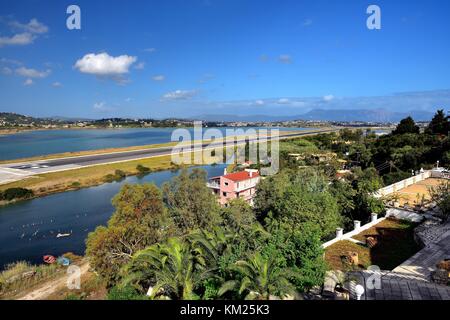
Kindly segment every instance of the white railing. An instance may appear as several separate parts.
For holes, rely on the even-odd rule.
[[[432,172],[430,169],[429,171],[425,171],[417,175],[388,186],[380,189],[373,195],[377,198],[378,198],[397,192],[409,186],[429,178],[432,177]]]
[[[207,185],[208,188],[216,189],[220,189],[220,184],[215,182],[209,182],[208,180]]]
[[[438,178],[449,179],[450,177],[449,173],[440,169],[434,169],[432,170],[428,170],[404,180],[380,189],[375,193],[373,195],[378,198],[397,192],[409,186],[429,178]]]
[[[343,229],[341,228],[337,228],[336,231],[336,237],[333,239],[321,245],[324,249],[338,242],[343,240],[347,240],[360,233],[372,227],[385,220],[387,218],[383,217],[379,219],[377,214],[373,213],[372,214],[371,221],[362,226],[360,225],[360,221],[354,221],[354,230],[351,231],[347,233],[343,234]]]

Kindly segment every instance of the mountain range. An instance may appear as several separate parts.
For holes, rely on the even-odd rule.
[[[253,121],[260,122],[270,122],[289,121],[300,120],[323,121],[343,121],[348,122],[352,121],[373,122],[398,122],[410,115],[415,121],[429,121],[433,117],[434,112],[418,110],[414,110],[407,112],[395,112],[382,109],[335,109],[331,110],[327,109],[315,109],[303,114],[288,116],[256,115],[241,115],[219,114],[206,114],[190,118],[192,119],[208,121],[222,121],[227,122],[236,121],[249,122]]]

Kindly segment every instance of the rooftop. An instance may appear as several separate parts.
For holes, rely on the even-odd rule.
[[[255,171],[242,171],[240,172],[233,173],[225,175],[224,174],[224,178],[231,180],[235,182],[243,181],[259,177],[259,172]]]

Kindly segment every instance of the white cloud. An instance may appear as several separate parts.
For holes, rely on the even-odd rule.
[[[25,24],[23,24],[17,21],[13,21],[9,23],[11,27],[24,31],[28,33],[37,34],[43,34],[48,32],[49,28],[44,24],[40,22],[35,18],[32,18],[29,23]]]
[[[290,100],[286,98],[281,98],[278,100],[278,104],[289,104],[290,102]]]
[[[325,95],[323,98],[323,100],[327,102],[332,101],[335,97],[332,95]]]
[[[11,45],[10,46],[16,45],[18,46],[31,44],[34,41],[35,37],[30,33],[19,33],[21,34],[16,34],[10,37],[0,37],[0,47]]]
[[[165,80],[165,76],[163,75],[156,75],[152,77],[152,80],[157,81],[163,81]]]
[[[287,54],[283,54],[278,57],[278,61],[281,63],[287,64],[291,64],[293,61],[292,62],[292,57],[289,55]]]
[[[13,71],[11,68],[7,67],[3,67],[1,73],[4,75],[10,75],[14,72]]]
[[[260,105],[261,106],[265,104],[263,100],[256,100],[255,103],[255,105]]]
[[[98,54],[91,53],[86,55],[75,63],[74,68],[77,69],[82,73],[90,74],[95,75],[101,77],[110,77],[123,80],[122,76],[129,73],[129,69],[131,65],[137,61],[137,57],[133,56],[123,55],[115,57],[111,56],[106,52]]]
[[[6,23],[14,33],[13,35],[0,37],[0,47],[7,46],[22,46],[30,44],[36,39],[38,35],[41,35],[48,32],[49,28],[44,24],[40,22],[35,18],[32,18],[29,22],[24,24],[17,21],[10,21]]]
[[[5,58],[1,58],[0,61],[1,63],[6,64],[14,65],[19,66],[24,64],[20,61],[12,59]]]
[[[195,90],[177,90],[175,91],[169,92],[163,95],[162,100],[187,100],[193,97],[197,94],[197,91]]]
[[[26,86],[30,86],[34,84],[33,80],[29,78],[25,80],[24,85]]]
[[[157,50],[154,48],[147,48],[143,50],[143,51],[151,53],[155,52]]]
[[[15,69],[16,75],[17,73],[20,77],[21,76],[29,78],[44,78],[48,76],[51,72],[50,68],[44,71],[40,71],[35,69],[23,67],[22,67]]]
[[[109,112],[114,110],[114,108],[108,107],[106,103],[103,101],[99,102],[94,103],[93,107],[94,111],[99,112]]]
[[[143,70],[145,67],[145,63],[143,62],[141,62],[137,64],[133,67],[137,70]]]
[[[56,88],[62,87],[62,84],[59,82],[54,82],[53,81],[52,86]]]
[[[204,73],[198,81],[199,83],[203,84],[210,81],[214,79],[215,77],[214,75],[210,73],[206,73],[205,75]]]

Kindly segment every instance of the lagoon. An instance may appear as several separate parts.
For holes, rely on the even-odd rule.
[[[0,160],[8,160],[38,156],[68,152],[73,152],[111,148],[117,148],[165,143],[170,142],[172,133],[176,128],[133,128],[131,129],[82,129],[48,130],[31,131],[8,135],[0,136]],[[307,130],[303,128],[278,128],[282,131]],[[223,133],[227,129],[235,129],[233,128],[219,128]],[[194,128],[187,128],[192,134]]]
[[[68,252],[72,252],[80,255],[84,254],[85,246],[85,240],[89,232],[94,231],[97,226],[106,224],[114,210],[111,200],[125,183],[133,184],[138,183],[154,183],[158,186],[180,173],[175,171],[162,171],[149,174],[143,177],[128,177],[119,182],[109,183],[94,187],[67,192],[21,202],[0,208],[0,270],[8,263],[22,260],[34,263],[42,263],[43,255],[50,254],[56,256]],[[199,167],[206,170],[209,177],[222,174],[225,167],[224,165]],[[61,238],[56,238],[57,233],[72,233],[71,237]]]

